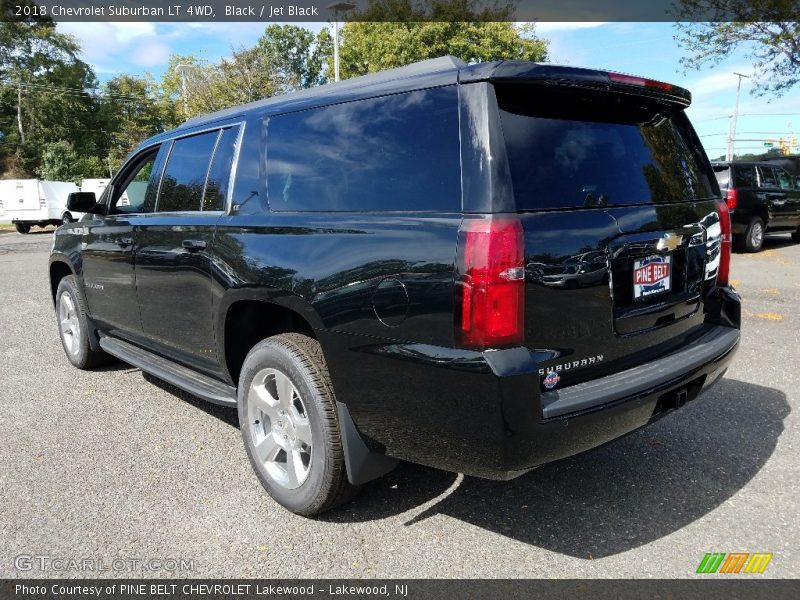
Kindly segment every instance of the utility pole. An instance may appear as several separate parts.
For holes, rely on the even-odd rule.
[[[327,8],[334,11],[334,81],[336,82],[340,81],[339,56],[338,21],[338,10],[346,11],[355,8],[355,4],[348,2],[338,2],[328,6]]]
[[[733,74],[738,76],[736,98],[734,110],[729,126],[726,160],[732,161],[734,156],[736,131],[739,107],[739,103],[741,84],[742,78],[749,78],[750,76],[736,72]]]
[[[22,87],[21,80],[18,84],[17,95],[17,119],[18,131],[20,136],[20,140],[21,144],[25,145],[25,137],[22,118]]]
[[[192,65],[184,64],[179,64],[174,67],[174,70],[181,76],[182,92],[184,111],[184,116],[187,120],[189,111],[188,106],[187,83],[187,79],[186,75],[189,70],[192,69]]]

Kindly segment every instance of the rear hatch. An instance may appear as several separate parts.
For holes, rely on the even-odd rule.
[[[525,266],[525,343],[536,355],[544,388],[547,371],[558,372],[558,388],[626,369],[671,351],[701,335],[704,328],[704,298],[716,275],[714,244],[719,235],[718,190],[714,174],[683,111],[688,102],[674,100],[657,88],[653,93],[629,93],[630,84],[589,88],[550,82],[545,83],[498,82],[495,86],[516,205],[524,230]]]
[[[27,179],[25,180],[7,180],[2,182],[2,187],[0,187],[0,197],[2,197],[4,212],[8,214],[10,218],[24,218],[24,212],[20,215],[19,211],[38,211],[45,206],[45,200],[43,196],[40,198],[38,181],[34,179]]]

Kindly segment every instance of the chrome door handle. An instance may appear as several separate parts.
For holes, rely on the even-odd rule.
[[[205,249],[207,245],[205,241],[201,240],[182,240],[182,247],[190,252],[194,252]]]

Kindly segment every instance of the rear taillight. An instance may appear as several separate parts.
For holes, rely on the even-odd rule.
[[[522,224],[516,215],[490,215],[482,218],[464,219],[459,234],[459,247],[456,313],[456,339],[459,346],[480,349],[515,345],[524,342],[524,244]]]
[[[737,189],[728,189],[726,195],[726,204],[728,209],[732,210],[737,208],[738,204],[738,193]]]
[[[717,202],[717,210],[720,221],[721,232],[720,243],[720,259],[717,277],[717,285],[724,286],[728,286],[732,247],[732,235],[730,215],[727,202]]]

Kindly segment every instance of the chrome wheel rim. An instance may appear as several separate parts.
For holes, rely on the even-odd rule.
[[[248,390],[248,418],[253,452],[256,459],[274,482],[286,489],[296,489],[306,481],[310,472],[313,447],[313,439],[307,410],[301,397],[287,376],[277,369],[267,368],[258,372],[253,379]]]
[[[62,341],[67,353],[73,356],[77,355],[80,351],[81,340],[80,335],[80,323],[74,300],[69,293],[65,292],[60,297],[58,307],[58,317]]]
[[[757,222],[753,224],[751,232],[751,243],[754,248],[757,248],[761,246],[763,242],[763,234],[764,236],[763,228],[760,223]]]

